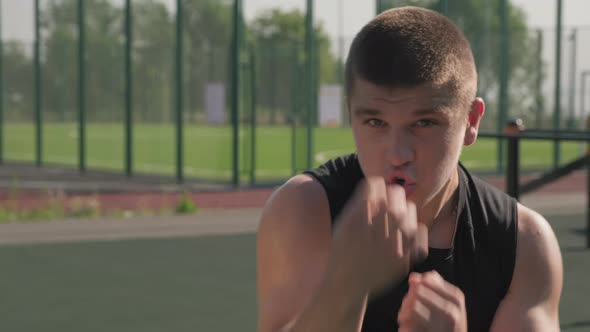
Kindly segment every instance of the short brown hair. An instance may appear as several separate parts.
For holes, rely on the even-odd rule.
[[[475,97],[477,86],[477,76],[473,54],[470,45],[462,31],[448,18],[431,10],[415,7],[400,7],[383,12],[367,24],[354,39],[346,62],[345,75],[345,86],[348,99],[352,93],[355,78],[359,77],[374,84],[396,88],[411,88],[426,84],[444,90],[451,99],[462,103],[471,102]]]

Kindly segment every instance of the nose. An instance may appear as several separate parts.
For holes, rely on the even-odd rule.
[[[414,142],[410,135],[407,134],[402,131],[398,131],[390,134],[387,144],[387,155],[388,161],[390,165],[396,167],[405,166],[413,161],[414,161],[415,155]]]

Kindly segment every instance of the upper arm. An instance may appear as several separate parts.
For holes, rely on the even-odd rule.
[[[497,310],[491,330],[496,331],[555,331],[559,330],[558,310],[563,280],[563,269],[561,255],[557,240],[548,222],[539,214],[519,204],[518,209],[518,230],[516,254],[516,262],[512,280],[507,294]]]
[[[322,186],[316,181],[305,175],[298,175],[290,180],[273,194],[263,210],[257,236],[257,282],[259,323],[259,331],[275,331],[283,327],[293,320],[309,299],[320,283],[323,276],[326,264],[331,232],[329,207],[327,198]]]

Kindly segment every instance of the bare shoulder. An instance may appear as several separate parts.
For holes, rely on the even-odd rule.
[[[263,210],[257,236],[257,275],[259,314],[259,331],[275,331],[292,320],[309,299],[323,278],[329,250],[331,231],[329,205],[325,191],[319,182],[306,175],[297,175],[280,187],[272,194]]]
[[[507,294],[496,313],[491,331],[559,331],[559,304],[563,280],[563,271],[562,260],[559,245],[551,226],[542,215],[518,203],[518,228],[516,252],[516,262],[512,280]]]
[[[273,193],[266,203],[262,215],[262,221],[270,222],[269,219],[276,219],[273,217],[282,215],[303,214],[307,216],[319,214],[323,214],[324,210],[329,211],[329,206],[326,194],[322,186],[319,182],[307,175],[301,174],[293,177],[277,189]],[[273,224],[282,221],[288,222],[296,218],[287,218],[287,220],[272,221]],[[301,225],[301,220],[296,222]]]
[[[518,204],[518,226],[517,249],[517,263],[527,268],[542,270],[536,272],[555,272],[552,274],[562,273],[561,254],[559,244],[552,228],[548,221],[540,214],[533,210],[521,204]]]
[[[518,230],[515,273],[517,277],[521,277],[525,283],[530,285],[531,293],[536,295],[537,300],[542,301],[547,301],[553,305],[557,305],[561,294],[562,278],[563,271],[561,254],[559,244],[552,228],[547,220],[541,215],[535,211],[523,205],[518,204]]]
[[[542,215],[535,211],[519,203],[518,205],[519,235],[534,236],[547,236],[555,238],[553,231],[549,223]]]
[[[311,241],[315,238],[314,233],[320,232],[321,233],[330,232],[330,221],[329,204],[327,196],[322,186],[319,182],[307,175],[298,175],[293,177],[275,191],[268,200],[262,212],[258,233],[259,238],[264,238],[267,234],[271,234],[274,239],[283,241],[287,238],[297,238],[304,241]]]

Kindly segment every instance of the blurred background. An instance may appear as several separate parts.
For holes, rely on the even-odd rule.
[[[590,291],[583,281],[590,269],[589,252],[585,249],[587,174],[582,170],[588,147],[587,124],[590,108],[590,1],[584,0],[40,0],[0,0],[0,245],[0,266],[5,268],[0,284],[0,329],[10,331],[217,331],[256,330],[254,234],[260,209],[274,188],[292,175],[354,150],[343,86],[343,65],[356,32],[378,13],[393,7],[412,5],[434,9],[456,21],[471,42],[479,72],[479,94],[488,104],[477,144],[463,150],[462,162],[490,182],[504,189],[509,168],[507,139],[501,136],[507,123],[519,117],[527,129],[548,135],[545,139],[521,139],[518,169],[525,180],[553,173],[540,190],[522,199],[548,216],[558,234],[566,262],[566,285],[562,311],[562,330],[590,331],[590,313],[583,304]],[[577,140],[556,139],[554,134],[575,136]]]
[[[178,181],[211,181],[239,186],[277,182],[335,156],[354,150],[343,94],[343,63],[355,33],[380,10],[410,4],[436,9],[455,20],[471,41],[479,71],[479,93],[489,105],[481,127],[483,132],[501,132],[507,120],[520,117],[528,128],[583,130],[590,103],[583,98],[590,88],[584,79],[590,67],[590,27],[585,16],[588,4],[583,0],[568,0],[563,7],[559,38],[557,34],[556,0],[475,1],[471,0],[408,1],[296,0],[272,1],[140,0],[61,0],[2,1],[1,160],[133,174],[174,176]],[[542,168],[573,158],[581,152],[576,144],[566,143],[553,146],[550,141],[526,145],[523,166]],[[496,140],[482,140],[481,145],[467,150],[462,161],[480,171],[502,170],[503,148]]]

